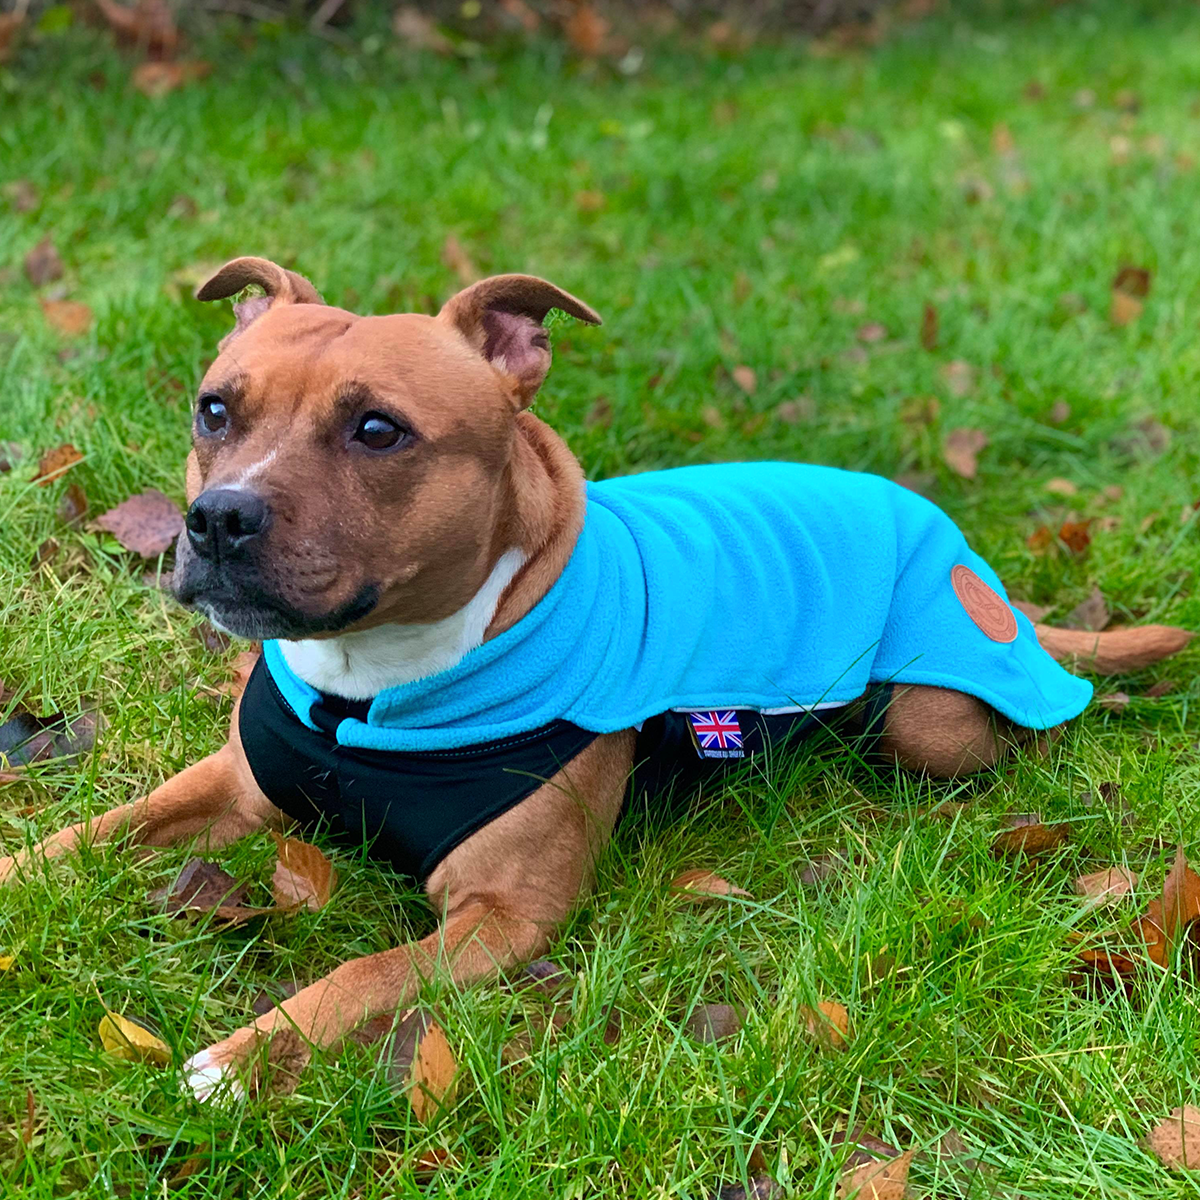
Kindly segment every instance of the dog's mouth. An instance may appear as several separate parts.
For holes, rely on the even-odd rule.
[[[174,595],[185,606],[201,612],[217,627],[230,635],[255,640],[294,640],[342,631],[368,615],[378,603],[379,589],[374,585],[365,585],[348,601],[331,610],[317,614],[307,612],[258,586],[235,585],[198,579],[194,572],[176,570]]]

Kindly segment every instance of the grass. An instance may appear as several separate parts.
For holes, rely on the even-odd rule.
[[[128,63],[87,32],[48,35],[1,70],[0,182],[29,180],[41,198],[30,212],[0,207],[0,433],[26,455],[0,482],[0,675],[38,711],[98,702],[108,723],[94,756],[0,788],[0,840],[9,847],[141,793],[220,743],[230,704],[208,693],[228,669],[189,632],[194,621],[143,579],[145,568],[99,534],[65,529],[55,514],[62,487],[30,483],[38,453],[68,439],[87,455],[75,472],[96,513],[149,485],[181,498],[192,389],[231,316],[187,298],[198,265],[256,252],[295,264],[335,302],[366,311],[432,307],[456,287],[440,251],[452,232],[483,271],[534,270],[582,296],[607,318],[602,330],[556,329],[556,364],[538,407],[596,476],[694,461],[782,456],[892,474],[918,473],[1017,595],[1067,610],[1098,584],[1120,618],[1197,625],[1195,485],[1200,254],[1194,233],[1200,106],[1193,6],[1076,3],[1021,17],[955,17],[908,27],[871,54],[819,59],[794,46],[732,56],[653,48],[635,77],[578,68],[549,45],[461,64],[399,54],[385,38],[351,54],[308,40],[212,44],[213,77],[157,102],[131,90]],[[0,980],[0,1191],[20,1196],[381,1197],[427,1194],[407,1168],[433,1144],[454,1156],[430,1190],[456,1196],[701,1197],[744,1175],[755,1145],[792,1195],[830,1195],[842,1160],[830,1134],[860,1121],[883,1138],[926,1149],[953,1126],[988,1170],[956,1181],[928,1155],[913,1166],[915,1195],[1149,1198],[1198,1194],[1191,1176],[1170,1175],[1136,1144],[1151,1122],[1199,1092],[1197,988],[1169,973],[1132,1000],[1068,988],[1069,930],[1099,928],[1070,891],[1075,874],[1125,861],[1155,890],[1177,840],[1199,857],[1196,651],[1145,675],[1100,684],[1135,696],[1123,713],[1092,708],[1051,755],[954,788],[863,772],[834,745],[673,813],[631,813],[603,864],[597,888],[552,951],[578,981],[571,1024],[522,1066],[504,1065],[499,1051],[533,1001],[492,985],[436,997],[464,1075],[455,1107],[424,1128],[362,1049],[317,1062],[291,1097],[220,1111],[183,1100],[174,1073],[114,1063],[98,1047],[101,1002],[152,1021],[180,1058],[241,1025],[264,984],[318,973],[432,927],[412,885],[342,853],[340,890],[325,911],[230,934],[156,915],[144,899],[188,858],[183,848],[143,862],[104,847],[0,897],[0,950],[17,958]],[[46,234],[60,247],[70,294],[96,310],[90,334],[62,342],[47,328],[19,266]],[[1069,847],[1034,870],[990,856],[991,837],[1012,810],[1077,820]],[[682,907],[665,885],[692,866],[709,866],[754,892],[755,901]],[[799,1035],[801,1009],[825,997],[848,1005],[855,1035],[844,1054],[821,1051]],[[1104,518],[1086,556],[1033,554],[1025,538],[1069,512]],[[745,1031],[722,1049],[692,1043],[681,1024],[697,1002],[745,1004]],[[1109,282],[1123,262],[1155,273],[1143,316],[1123,329],[1108,322]],[[940,460],[942,437],[961,425],[988,433],[976,480],[960,480]],[[233,874],[265,879],[272,847],[254,838],[221,856]],[[835,850],[847,864],[819,885],[801,883],[804,863]],[[1161,454],[1129,435],[1146,416],[1174,431]],[[1088,796],[1117,781],[1133,827]],[[968,394],[952,391],[942,368],[959,359],[976,368]],[[922,814],[947,794],[972,801],[952,822]],[[937,350],[917,338],[927,301],[941,316]],[[50,535],[62,543],[55,561],[31,571],[33,552]],[[885,341],[860,346],[855,329],[871,320],[887,326]],[[941,402],[932,424],[904,419],[928,395]],[[600,1037],[611,1005],[623,1019],[615,1047]],[[753,395],[731,381],[737,365],[757,372]],[[1044,488],[1055,477],[1078,485],[1069,501]],[[28,1093],[35,1107],[34,1141],[22,1144]],[[1169,676],[1176,690],[1147,700],[1148,685]],[[201,1145],[199,1170],[169,1182]]]

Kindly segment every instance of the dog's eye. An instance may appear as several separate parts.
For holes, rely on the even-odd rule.
[[[200,397],[198,411],[198,421],[202,431],[208,436],[218,436],[226,431],[229,420],[226,405],[220,397],[214,394],[205,394]]]
[[[395,448],[408,436],[408,431],[389,417],[377,412],[369,412],[362,417],[354,435],[355,439],[372,450],[380,451]]]

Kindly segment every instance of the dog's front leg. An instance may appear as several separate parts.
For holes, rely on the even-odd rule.
[[[123,837],[128,841],[153,846],[173,845],[201,835],[208,848],[225,845],[280,815],[247,777],[248,769],[233,742],[174,776],[146,796],[69,827],[48,838],[33,849],[0,860],[0,883],[18,878],[35,860],[59,857],[87,844]]]

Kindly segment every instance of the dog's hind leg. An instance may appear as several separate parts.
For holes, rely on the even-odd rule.
[[[992,767],[1010,751],[1036,736],[1035,732],[1016,726],[976,697],[957,691],[927,686],[909,686],[897,685],[887,709],[879,749],[880,755],[905,769],[939,778],[952,778]]]

